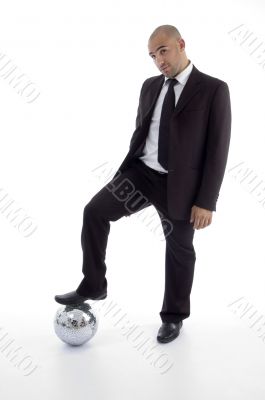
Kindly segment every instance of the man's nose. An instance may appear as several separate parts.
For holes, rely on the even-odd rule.
[[[164,66],[165,64],[164,60],[161,56],[160,59],[158,56],[157,60],[157,64],[160,68]]]
[[[160,71],[163,67],[164,69],[165,64],[166,63],[162,62],[158,64],[158,68]]]

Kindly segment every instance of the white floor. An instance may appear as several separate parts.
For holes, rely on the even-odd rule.
[[[118,299],[109,296],[105,301],[89,303],[98,311],[99,325],[97,333],[89,342],[79,347],[70,346],[62,342],[55,334],[53,328],[53,318],[59,305],[51,300],[49,304],[40,303],[38,309],[33,309],[29,302],[22,307],[19,302],[11,315],[7,303],[1,320],[0,341],[1,351],[0,356],[1,378],[0,398],[5,400],[22,399],[73,399],[142,399],[161,399],[171,397],[187,400],[200,399],[208,400],[243,399],[261,400],[265,394],[264,372],[265,368],[265,343],[256,331],[230,307],[224,306],[224,298],[219,304],[215,303],[206,310],[206,300],[193,305],[193,317],[186,320],[178,338],[168,344],[160,344],[155,340],[160,323],[159,318],[152,318],[143,312],[139,314],[133,309],[126,310],[126,316],[120,324],[117,312],[120,308],[120,318],[124,313],[123,306]],[[138,333],[143,332],[137,341],[136,334],[126,335],[126,327],[138,325]],[[10,361],[15,348],[21,346],[16,363]],[[146,339],[145,353],[137,346]],[[15,365],[21,360],[20,368]],[[11,341],[10,347],[3,348]],[[113,312],[106,312],[112,308]]]
[[[245,219],[247,230],[237,228],[242,226],[241,215],[236,214],[229,226],[229,215],[215,214],[215,223],[204,231],[195,233],[195,245],[197,256],[191,299],[191,316],[184,321],[179,337],[171,343],[161,344],[156,341],[157,332],[161,324],[159,313],[163,297],[164,281],[164,243],[157,240],[136,217],[124,218],[112,224],[107,253],[108,298],[104,301],[90,302],[98,312],[99,326],[96,335],[82,347],[71,347],[62,342],[54,333],[53,320],[56,312],[60,305],[54,301],[54,295],[67,292],[77,287],[81,277],[80,220],[69,230],[43,228],[28,242],[14,230],[3,224],[3,231],[0,242],[9,244],[1,248],[0,263],[4,268],[3,278],[0,282],[0,399],[55,400],[87,399],[104,400],[134,399],[141,400],[158,400],[170,397],[183,400],[260,400],[265,398],[265,346],[264,289],[263,234],[257,235],[257,222],[261,212],[255,208]],[[255,240],[250,240],[251,232],[255,232]],[[144,341],[148,345],[140,347]]]
[[[263,243],[263,234],[257,235],[252,242],[245,230],[236,228],[240,226],[240,215],[236,215],[227,235],[223,234],[229,218],[218,214],[215,218],[215,224],[206,231],[196,232],[195,243],[197,258],[191,298],[191,316],[184,321],[179,337],[170,343],[162,345],[156,341],[157,332],[161,324],[159,313],[163,297],[164,281],[164,244],[146,230],[136,216],[121,220],[112,225],[107,254],[108,297],[105,301],[91,302],[98,314],[99,325],[97,333],[89,342],[79,347],[72,347],[64,343],[56,336],[53,325],[54,316],[60,305],[54,301],[54,295],[75,289],[81,278],[81,255],[78,226],[56,240],[58,229],[46,233],[43,229],[30,241],[26,241],[13,230],[4,225],[1,243],[11,244],[2,248],[0,256],[1,265],[5,266],[4,277],[0,282],[0,399],[55,400],[87,399],[104,400],[136,399],[141,400],[158,400],[170,397],[183,400],[260,400],[265,398],[265,359],[264,270],[262,261]],[[257,217],[252,213],[247,220],[248,232],[256,232],[255,228],[259,214],[257,209]],[[130,243],[134,241],[136,251],[132,252]]]

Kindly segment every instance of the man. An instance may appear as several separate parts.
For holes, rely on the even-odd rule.
[[[83,254],[83,279],[76,290],[65,294],[55,296],[55,300],[62,304],[73,304],[82,302],[88,299],[99,300],[107,297],[107,287],[105,257],[108,236],[110,229],[110,221],[115,221],[151,205],[155,207],[160,218],[166,242],[165,271],[165,288],[162,309],[160,313],[162,324],[158,332],[157,339],[160,343],[170,342],[178,336],[184,320],[190,316],[190,295],[192,286],[196,256],[193,244],[194,230],[204,228],[211,224],[224,174],[227,161],[230,140],[231,122],[230,96],[227,83],[199,71],[186,56],[184,40],[177,29],[170,25],[162,25],[155,29],[148,40],[148,53],[162,74],[146,79],[142,86],[136,120],[136,128],[132,136],[128,153],[111,181],[94,196],[84,209],[81,239]],[[138,202],[137,208],[133,205]]]

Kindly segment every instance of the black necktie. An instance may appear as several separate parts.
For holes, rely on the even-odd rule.
[[[164,169],[168,170],[168,150],[169,128],[169,123],[175,107],[175,98],[174,85],[180,82],[175,79],[168,79],[167,81],[169,86],[163,102],[160,120],[159,130],[158,147],[158,160]]]

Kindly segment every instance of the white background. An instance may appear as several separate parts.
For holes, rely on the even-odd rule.
[[[257,37],[257,43],[265,41],[264,18],[265,7],[262,1],[161,1],[144,2],[108,1],[34,1],[11,1],[0,4],[0,54],[5,54],[35,85],[40,94],[36,101],[29,103],[0,75],[1,136],[0,153],[0,187],[34,222],[38,229],[28,238],[9,221],[4,212],[0,216],[1,268],[0,291],[0,336],[5,332],[38,367],[28,378],[10,362],[4,352],[0,352],[0,397],[6,400],[17,398],[84,399],[159,399],[169,396],[185,399],[262,399],[265,393],[264,373],[265,343],[247,321],[231,310],[230,304],[243,297],[261,317],[265,311],[264,296],[264,256],[263,233],[265,209],[254,194],[228,171],[240,163],[257,175],[259,180],[265,179],[264,150],[264,104],[265,70],[230,31],[242,24]],[[160,74],[148,55],[147,42],[152,31],[161,24],[171,24],[177,27],[185,40],[187,56],[199,70],[227,82],[230,90],[232,110],[232,132],[228,163],[212,224],[207,228],[195,231],[194,242],[197,257],[191,300],[191,317],[185,321],[179,339],[161,347],[175,365],[163,376],[143,358],[113,325],[111,319],[100,315],[100,328],[92,341],[79,348],[70,348],[58,339],[53,330],[53,319],[58,306],[53,295],[75,290],[82,278],[81,232],[83,209],[90,199],[106,182],[92,170],[105,163],[115,171],[126,155],[134,128],[140,88],[146,77]],[[109,300],[116,302],[133,324],[138,324],[154,341],[161,322],[159,317],[164,291],[164,260],[165,242],[159,240],[135,214],[111,224],[106,258]]]

